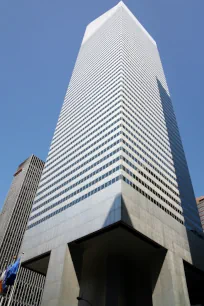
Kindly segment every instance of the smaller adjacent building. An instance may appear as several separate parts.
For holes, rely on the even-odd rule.
[[[44,162],[34,155],[32,155],[19,165],[13,176],[13,180],[1,212],[0,213],[0,274],[4,270],[7,265],[13,262],[14,257],[18,256],[32,206],[36,192],[44,166]],[[40,302],[45,280],[45,276],[21,267],[13,297],[12,304],[11,306],[38,306]],[[10,289],[9,289],[5,298],[0,298],[0,306],[6,306],[10,295]]]
[[[200,217],[203,230],[204,232],[204,196],[202,196],[197,198],[196,199],[197,204],[198,208],[199,214]]]

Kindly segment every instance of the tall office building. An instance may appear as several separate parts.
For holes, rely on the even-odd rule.
[[[196,198],[196,200],[198,208],[200,218],[203,230],[204,232],[204,196],[203,196]]]
[[[94,305],[125,305],[133,303],[142,303],[146,305],[190,305],[190,301],[195,301],[193,282],[187,283],[191,291],[188,295],[185,279],[185,273],[189,279],[190,272],[184,272],[183,260],[198,267],[201,264],[198,259],[192,258],[192,238],[192,231],[202,231],[193,190],[181,141],[167,85],[161,63],[156,43],[125,5],[121,2],[116,6],[89,24],[85,33],[65,98],[35,199],[24,240],[22,250],[26,252],[24,266],[47,274],[42,305],[76,305],[78,293]],[[200,238],[195,236],[194,243]]]
[[[37,157],[32,155],[18,166],[17,170],[14,174],[14,177],[2,210],[0,214],[0,269],[2,273],[6,266],[14,261],[14,256],[17,257],[19,253],[20,248],[26,228],[33,202],[40,179],[44,165],[44,162]],[[44,276],[38,274],[22,268],[20,272],[18,284],[17,283],[18,294],[14,293],[14,301],[12,305],[26,305],[30,303],[29,305],[38,305],[44,284]],[[0,306],[7,305],[7,303],[10,291],[9,291],[7,295]]]

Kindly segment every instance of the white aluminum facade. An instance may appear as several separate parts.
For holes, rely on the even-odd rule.
[[[184,154],[165,78],[156,43],[125,5],[121,1],[118,5],[88,25],[84,37],[61,111],[34,203],[28,226],[28,230],[43,223],[75,205],[83,205],[83,201],[95,194],[100,195],[101,191],[121,180],[128,184],[181,224],[185,223],[190,228],[200,230],[200,224],[192,187]],[[184,193],[187,185],[188,192]]]

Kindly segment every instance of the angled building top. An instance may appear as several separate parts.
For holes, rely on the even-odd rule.
[[[129,9],[123,2],[124,1],[120,1],[118,4],[111,9],[94,20],[90,23],[88,25],[86,29],[82,43],[82,45],[101,27],[108,19],[116,13],[116,11],[122,7],[131,17],[136,23],[144,32],[155,45],[156,45],[156,43],[155,41],[143,26],[133,14]]]

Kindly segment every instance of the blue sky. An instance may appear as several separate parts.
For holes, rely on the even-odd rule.
[[[81,42],[86,25],[91,21],[119,2],[115,0],[37,0],[33,1],[23,0],[0,0],[0,132],[1,144],[0,167],[0,207],[2,206],[17,166],[32,153],[45,160],[66,90]],[[204,42],[203,38],[204,20],[203,16],[204,8],[204,0],[124,0],[126,4],[157,42],[171,94],[179,126],[196,196],[204,195],[204,102],[203,95],[204,79],[203,75],[204,67]]]

